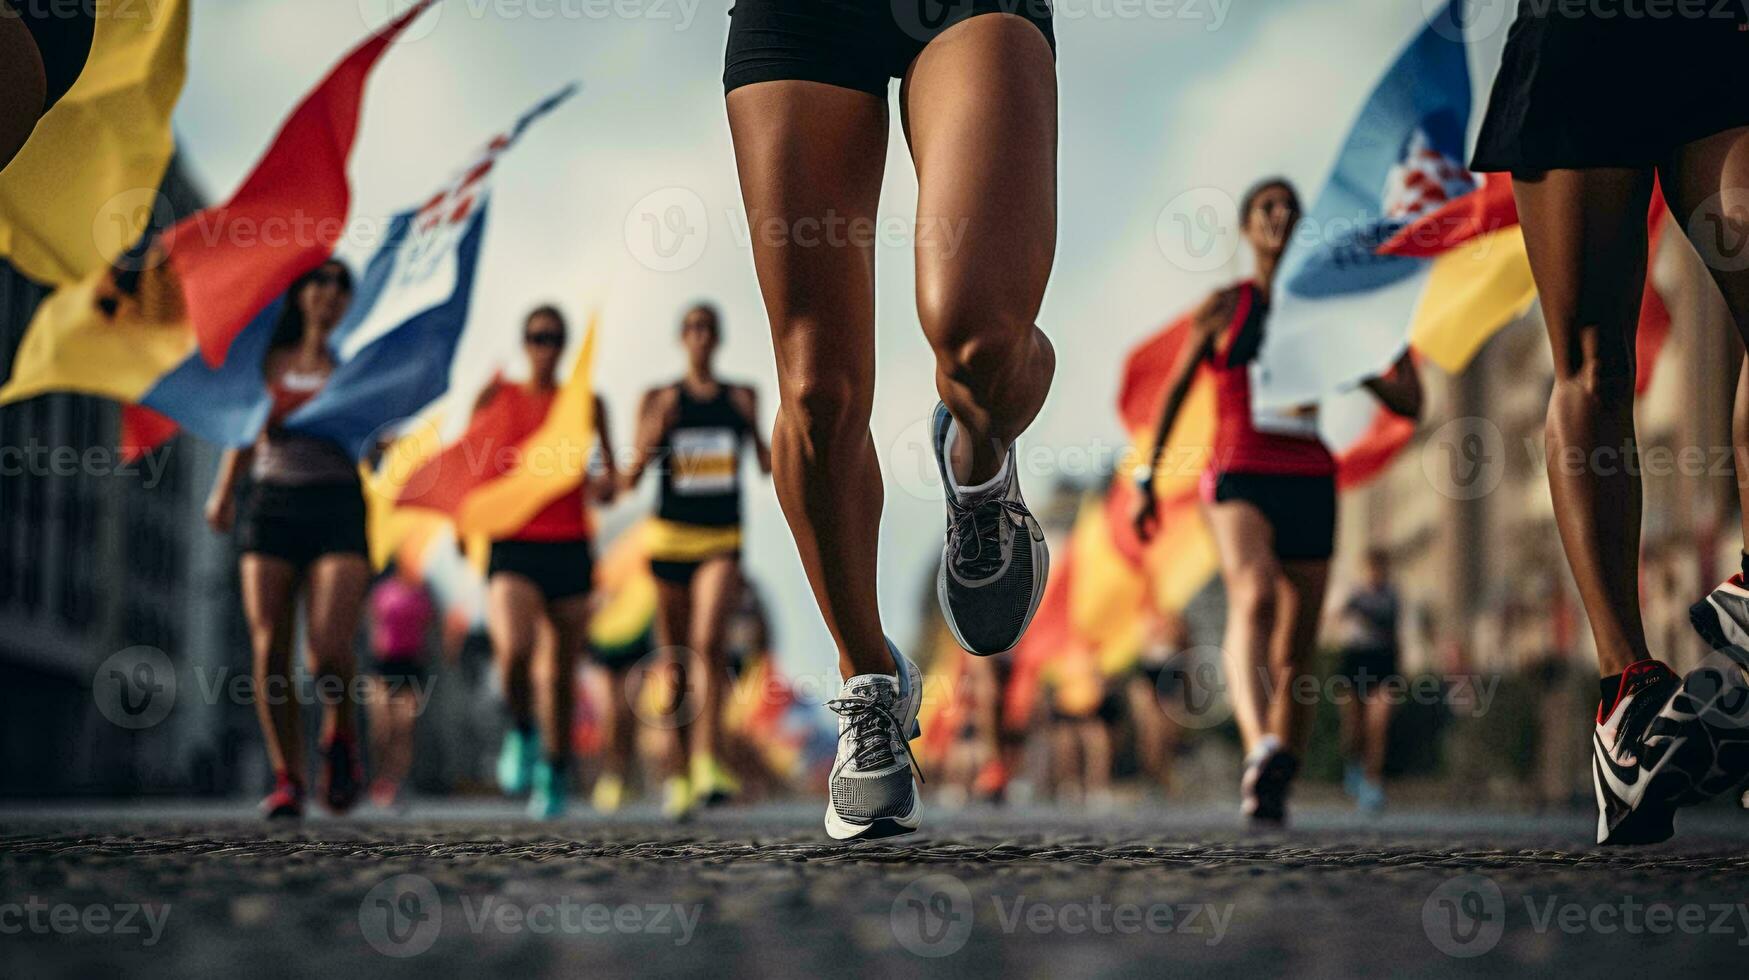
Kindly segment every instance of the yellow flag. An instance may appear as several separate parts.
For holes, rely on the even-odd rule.
[[[487,536],[496,540],[514,535],[545,507],[565,493],[578,492],[584,478],[595,431],[592,368],[599,317],[592,315],[579,353],[570,374],[561,387],[543,424],[521,444],[521,451],[514,469],[472,490],[461,506],[455,522],[463,536]]]
[[[1075,573],[1070,582],[1070,621],[1075,632],[1096,650],[1101,668],[1114,673],[1131,663],[1139,651],[1141,617],[1147,597],[1146,577],[1119,552],[1113,540],[1103,495],[1089,495],[1083,502],[1068,543],[1073,552]]]
[[[118,295],[107,268],[91,274],[81,281],[61,287],[40,305],[16,354],[12,376],[0,392],[0,406],[50,392],[76,392],[110,398],[122,403],[137,403],[159,379],[184,361],[195,350],[195,339],[182,306],[180,289],[166,265],[144,271],[136,296]]]
[[[174,150],[170,118],[185,81],[189,0],[164,0],[154,3],[99,3],[88,62],[75,85],[40,121],[18,156],[0,174],[0,251],[22,274],[49,285],[76,282],[111,262],[138,239],[159,207],[157,194]]]
[[[1490,337],[1525,313],[1537,297],[1521,229],[1514,226],[1472,240],[1437,259],[1411,324],[1409,339],[1414,349],[1448,373],[1459,373]]]
[[[398,507],[396,503],[408,482],[426,461],[442,450],[441,415],[436,413],[417,421],[388,446],[375,470],[363,469],[363,480],[367,510],[367,527],[371,559],[376,570],[381,571],[396,557],[420,552],[431,536],[447,522],[443,515],[415,508]]]

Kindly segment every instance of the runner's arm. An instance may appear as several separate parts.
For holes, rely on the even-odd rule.
[[[235,516],[235,493],[238,476],[251,462],[254,451],[253,446],[239,449],[229,449],[223,455],[206,506],[206,521],[218,533],[228,533],[234,524]]]
[[[672,389],[652,389],[644,395],[640,408],[633,451],[629,463],[620,478],[622,490],[629,491],[635,487],[660,448],[667,433],[669,417],[673,407]]]
[[[594,422],[602,467],[600,474],[591,472],[586,478],[586,486],[591,484],[596,501],[603,504],[611,503],[620,488],[620,479],[605,400],[597,394],[594,398]]]

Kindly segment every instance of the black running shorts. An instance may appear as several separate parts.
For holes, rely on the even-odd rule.
[[[1253,505],[1271,526],[1274,533],[1274,553],[1279,561],[1308,561],[1327,560],[1333,555],[1336,517],[1336,490],[1334,477],[1239,473],[1220,473],[1215,478],[1214,501],[1218,503],[1241,501]]]
[[[1603,5],[1562,0],[1520,0],[1474,153],[1470,169],[1531,175],[1555,169],[1644,168],[1663,164],[1676,147],[1749,124],[1749,9],[1739,0]]]
[[[756,82],[787,80],[813,81],[866,92],[884,98],[890,79],[901,77],[927,44],[955,24],[980,14],[1007,13],[1018,15],[1035,25],[1055,51],[1050,0],[737,0],[732,8],[724,75],[725,92]]]
[[[549,542],[547,541],[496,541],[491,548],[488,572],[488,579],[501,574],[514,574],[529,580],[540,590],[545,600],[550,601],[589,595],[593,588],[594,556],[592,543],[587,540]]]
[[[1364,696],[1370,696],[1386,680],[1399,677],[1398,654],[1394,647],[1348,647],[1343,650],[1338,670],[1338,676],[1345,678],[1351,683],[1356,692]]]
[[[361,485],[355,483],[294,486],[259,483],[252,488],[238,527],[239,551],[281,559],[301,569],[326,555],[355,555],[368,558],[369,551],[366,527],[366,508]]]

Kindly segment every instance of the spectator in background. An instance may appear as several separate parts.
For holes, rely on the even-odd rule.
[[[400,576],[393,567],[379,579],[368,598],[371,618],[370,647],[373,658],[371,674],[370,727],[371,756],[375,773],[369,792],[373,804],[386,810],[396,806],[412,767],[415,723],[421,702],[421,687],[427,683],[427,638],[435,615],[432,600],[424,587]]]
[[[1384,807],[1383,776],[1392,706],[1389,699],[1381,694],[1380,686],[1386,679],[1398,676],[1400,600],[1389,580],[1389,557],[1376,547],[1366,554],[1364,582],[1348,597],[1341,611],[1342,653],[1340,672],[1352,685],[1352,696],[1344,705],[1345,754],[1348,758],[1344,786],[1362,811],[1376,812]]]

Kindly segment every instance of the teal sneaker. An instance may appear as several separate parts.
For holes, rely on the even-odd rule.
[[[529,792],[536,762],[540,751],[538,732],[532,728],[526,729],[512,726],[505,732],[497,765],[497,779],[502,792],[508,796],[520,796]]]
[[[528,814],[533,820],[553,820],[562,817],[567,811],[569,791],[568,767],[563,763],[555,763],[542,759],[533,766],[532,785],[528,806]]]

